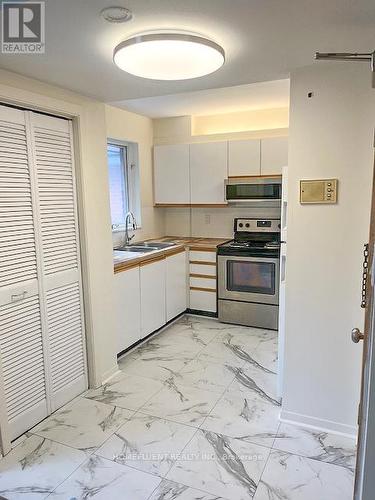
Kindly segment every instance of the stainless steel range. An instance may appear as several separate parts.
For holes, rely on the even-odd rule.
[[[279,291],[280,231],[280,219],[267,219],[235,218],[234,223],[234,240],[224,243],[218,247],[218,315],[220,321],[231,323],[270,329],[278,329]]]

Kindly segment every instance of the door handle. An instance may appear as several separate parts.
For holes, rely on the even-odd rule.
[[[12,294],[11,297],[11,302],[15,302],[20,301],[24,299],[25,299],[26,295],[27,295],[27,291],[24,291],[18,294]]]
[[[359,341],[364,339],[364,334],[357,328],[353,328],[351,332],[351,338],[354,343],[359,343]]]

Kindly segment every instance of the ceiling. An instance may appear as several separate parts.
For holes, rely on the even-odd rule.
[[[181,93],[170,95],[124,100],[112,104],[140,114],[155,118],[189,115],[209,115],[250,110],[289,107],[289,79],[278,80],[223,88]]]
[[[298,67],[312,64],[314,51],[369,51],[375,49],[375,0],[162,0],[46,0],[46,53],[42,55],[0,55],[0,67],[66,88],[108,102],[225,87],[286,78],[291,70]],[[226,64],[217,72],[197,79],[177,82],[148,81],[122,72],[112,63],[112,53],[114,46],[123,40],[137,33],[156,29],[171,29],[192,31],[211,38],[222,46],[226,53]],[[133,13],[133,20],[125,24],[109,24],[100,17],[101,8],[118,4],[129,8]]]

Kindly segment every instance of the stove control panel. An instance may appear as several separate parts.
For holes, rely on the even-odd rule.
[[[281,223],[280,219],[261,219],[239,218],[234,219],[234,231],[238,233],[239,232],[280,232],[281,228]]]

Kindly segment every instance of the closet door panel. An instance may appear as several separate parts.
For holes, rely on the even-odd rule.
[[[3,379],[7,413],[10,426],[11,438],[15,438],[46,417],[48,413],[46,397],[44,362],[42,338],[42,328],[40,310],[39,297],[35,295],[24,300],[0,306],[0,344]]]
[[[68,270],[74,269],[78,271],[78,253],[73,166],[69,121],[49,117],[33,115],[32,119],[34,142],[40,217],[42,252],[45,275],[51,275]]]
[[[45,302],[45,311],[46,331],[49,356],[49,368],[51,392],[51,407],[53,411],[87,389],[86,375],[86,361],[84,333],[78,232],[73,154],[72,146],[71,123],[66,120],[40,115],[32,114],[31,121],[38,196],[39,218],[39,228],[43,275],[43,286]]]
[[[48,415],[45,379],[45,368],[38,282],[37,255],[34,220],[35,209],[31,176],[30,153],[27,136],[25,112],[0,105],[0,328],[1,384],[5,399],[5,410],[8,418],[10,439],[16,438]]]
[[[37,284],[37,266],[32,193],[29,165],[29,157],[25,121],[25,113],[22,111],[0,106],[0,303],[7,302],[8,292],[16,287],[18,291],[21,284],[33,282]],[[29,291],[25,289],[25,296]]]

